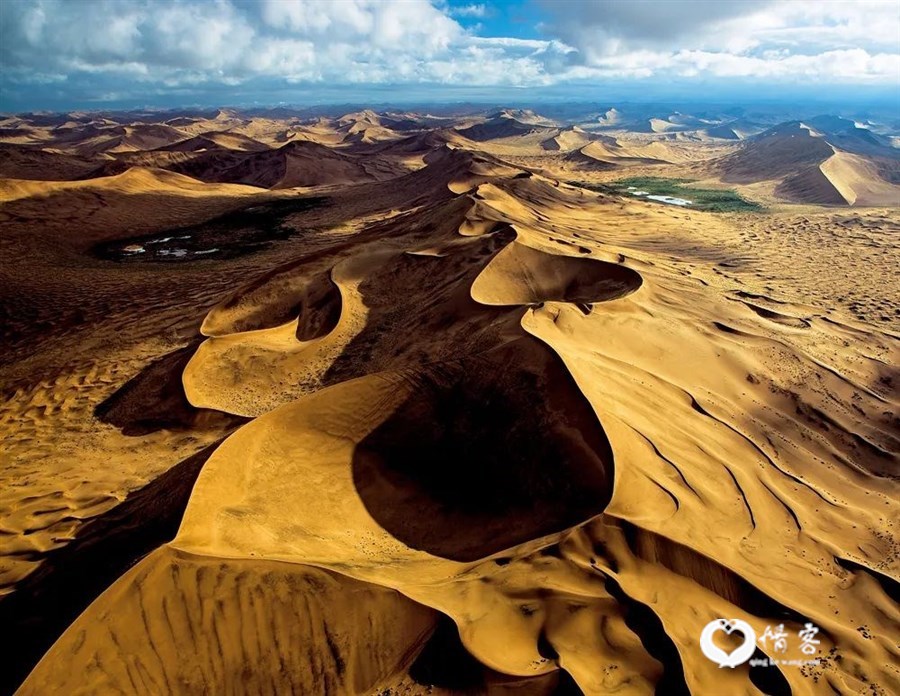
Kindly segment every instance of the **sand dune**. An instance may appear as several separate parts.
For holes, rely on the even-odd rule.
[[[596,164],[602,167],[618,167],[656,165],[669,163],[663,157],[671,155],[669,150],[663,143],[654,143],[646,145],[629,145],[605,135],[603,140],[592,142],[566,157],[568,160],[590,166]]]
[[[866,640],[846,620],[885,636],[892,612],[876,578],[885,570],[876,560],[886,513],[866,503],[873,492],[885,502],[892,483],[872,475],[875,460],[898,444],[882,414],[888,394],[865,387],[878,372],[880,363],[862,358],[823,370],[822,343],[836,338],[828,322],[810,315],[793,315],[727,295],[714,300],[707,286],[679,277],[647,255],[627,250],[638,270],[621,267],[620,277],[644,280],[630,296],[601,287],[611,276],[601,261],[561,255],[538,231],[540,210],[570,210],[560,239],[581,235],[592,205],[579,194],[561,194],[543,181],[511,179],[477,185],[482,211],[522,231],[485,260],[466,249],[500,232],[459,239],[432,235],[446,255],[433,257],[358,254],[330,272],[342,295],[341,318],[333,328],[314,318],[320,301],[309,302],[305,315],[316,328],[297,342],[298,325],[240,334],[228,338],[278,354],[318,341],[358,342],[375,326],[393,325],[389,334],[373,334],[362,344],[369,363],[352,360],[333,385],[252,409],[262,415],[227,441],[204,466],[173,548],[203,558],[219,558],[233,574],[241,557],[313,565],[393,589],[455,618],[465,647],[487,666],[509,674],[536,675],[563,666],[586,694],[602,692],[591,665],[616,653],[607,641],[588,642],[570,619],[573,600],[587,612],[623,616],[628,602],[647,603],[654,587],[653,611],[676,640],[686,686],[699,694],[747,679],[746,671],[722,672],[695,655],[701,625],[722,611],[762,626],[782,605],[821,626],[846,659],[821,667],[830,682],[853,690],[856,671],[884,663],[885,644]],[[392,346],[423,347],[403,325],[355,298],[369,290],[382,297],[388,278],[435,277],[439,268],[459,269],[445,276],[471,291],[472,301],[500,306],[478,312],[460,307],[452,284],[428,300],[441,316],[469,316],[497,348],[482,353],[471,340],[429,369],[389,352]],[[645,692],[666,670],[666,662],[637,648],[642,636],[619,624],[629,652],[619,656],[616,681]],[[245,414],[248,394],[272,392],[243,378],[273,373],[273,366],[237,370],[257,358],[204,358],[209,367],[241,380],[233,401],[218,399],[217,409]],[[521,614],[523,570],[543,558],[551,591],[529,596],[537,611]],[[91,634],[97,631],[96,612],[131,612],[112,598],[133,592],[129,574],[82,617]],[[200,380],[219,396],[224,393],[189,366],[185,376],[189,397],[200,406],[191,384]],[[826,399],[853,394],[865,418],[851,408],[835,410]],[[806,678],[785,668],[778,677],[802,694]],[[27,685],[54,684],[52,668],[41,666]],[[693,617],[684,610],[686,593],[708,609]],[[603,512],[605,516],[560,536],[557,532]],[[696,521],[712,517],[714,534],[700,533]],[[808,603],[810,596],[840,598],[840,603]],[[735,574],[763,594],[746,595]],[[544,446],[555,466],[537,466]],[[73,627],[55,649],[79,639]],[[339,503],[344,512],[339,520],[324,512]],[[355,339],[341,330],[345,320],[356,326]],[[862,523],[843,542],[850,518]],[[773,577],[770,564],[796,569]],[[565,496],[597,489],[582,502]],[[630,524],[643,532],[625,544]],[[498,566],[496,555],[523,559]],[[607,488],[614,457],[616,489]],[[538,393],[509,391],[531,383]],[[146,573],[156,561],[147,560],[134,573]],[[517,467],[517,446],[530,454]],[[576,488],[556,485],[586,477]],[[890,679],[876,667],[872,679]],[[504,403],[501,417],[489,405]],[[129,640],[141,645],[141,628]],[[491,471],[503,461],[514,468]],[[427,430],[445,422],[445,432]],[[665,352],[673,340],[681,350]]]
[[[737,127],[729,123],[703,129],[703,131],[708,137],[713,138],[729,140],[740,140],[746,137],[743,131],[742,131]]]
[[[132,167],[121,174],[100,179],[91,179],[75,181],[46,182],[9,179],[0,180],[0,202],[11,202],[19,199],[54,196],[58,194],[96,189],[123,194],[139,194],[154,192],[176,193],[181,196],[205,196],[210,193],[210,189],[194,178],[166,170]],[[257,193],[246,186],[235,186],[224,189],[231,195]]]
[[[542,149],[554,151],[571,151],[583,147],[589,143],[594,139],[590,134],[574,126],[573,128],[561,130],[558,134],[541,142]]]
[[[842,151],[836,151],[818,165],[809,166],[783,179],[775,189],[775,193],[788,200],[821,204],[875,206],[896,204],[900,199],[900,184],[891,183],[883,177],[885,168],[868,159]]]
[[[447,145],[462,145],[468,142],[454,131],[449,130],[431,130],[384,142],[380,142],[370,147],[356,147],[351,150],[355,153],[404,157],[419,157],[433,152]]]
[[[224,563],[162,548],[125,576],[130,581],[121,588],[112,588],[103,596],[114,609],[100,628],[93,617],[84,614],[72,627],[92,635],[72,652],[70,646],[60,644],[49,653],[20,694],[66,691],[70,693],[136,692],[195,693],[199,691],[227,691],[239,683],[242,689],[259,692],[364,693],[377,689],[381,681],[407,666],[434,623],[433,613],[394,592],[310,567],[300,573],[287,564],[259,561]],[[134,665],[125,660],[110,664],[97,660],[98,655],[110,655],[121,650],[140,656]],[[68,677],[54,672],[51,666],[61,658],[71,665]],[[146,632],[132,631],[141,616],[153,616]],[[204,607],[206,601],[216,604],[215,617]],[[209,642],[195,639],[204,635],[216,638]],[[203,605],[195,599],[204,596]]]
[[[615,108],[611,108],[602,114],[597,119],[598,123],[604,126],[615,126],[622,122],[622,115],[620,111]]]
[[[722,174],[723,181],[745,183],[778,179],[775,194],[792,201],[837,205],[895,205],[900,198],[900,185],[891,182],[892,173],[897,171],[897,165],[885,147],[875,148],[882,156],[872,160],[842,150],[832,143],[839,142],[848,145],[848,139],[859,140],[856,136],[835,137],[798,122],[792,122],[769,130],[749,140],[740,151],[726,157],[714,165]]]
[[[792,174],[802,167],[817,165],[834,154],[835,150],[822,135],[798,122],[774,128],[761,134],[739,152],[723,161],[721,165],[724,172],[723,180],[739,182],[744,181],[757,181],[764,178],[773,179]]]
[[[77,179],[98,169],[98,162],[94,159],[34,148],[23,148],[12,146],[0,146],[0,176],[5,179],[53,180],[66,181]]]
[[[409,130],[410,123],[382,117],[369,109],[358,113],[347,114],[336,120],[337,131],[343,135],[343,142],[347,143],[368,144],[397,139],[398,135],[390,128],[391,124],[398,125],[404,130]]]
[[[342,142],[346,143],[369,144],[393,140],[397,137],[395,133],[389,129],[378,126],[372,126],[361,124],[356,124],[348,129],[347,135],[343,138]]]
[[[181,523],[174,537],[153,536],[155,551],[117,560],[124,572],[100,595],[84,592],[84,611],[64,630],[18,691],[22,694],[116,691],[186,693],[244,690],[334,694],[503,693],[793,693],[897,691],[892,632],[900,620],[896,522],[900,343],[893,323],[849,314],[836,296],[877,295],[895,250],[885,242],[897,213],[800,208],[794,212],[718,215],[596,193],[473,148],[468,129],[331,148],[301,141],[265,151],[233,135],[189,161],[198,178],[161,169],[133,168],[116,176],[72,182],[1,181],[4,210],[20,260],[34,250],[57,266],[91,270],[103,303],[85,309],[102,316],[129,276],[145,293],[79,345],[111,372],[101,400],[74,411],[53,401],[54,387],[26,382],[31,370],[56,365],[52,347],[15,343],[18,393],[0,412],[5,422],[33,421],[34,437],[90,420],[85,433],[67,435],[88,458],[90,443],[104,443],[90,461],[90,478],[117,447],[168,466],[204,447],[203,461],[146,496]],[[170,214],[193,220],[304,197],[265,188],[323,185],[321,205],[289,211],[279,223],[297,232],[256,255],[186,263],[178,270],[84,258],[90,243],[164,228]],[[887,197],[868,158],[838,150],[807,129],[771,132],[721,161],[725,176],[754,182],[768,155],[787,153],[766,172],[805,199],[832,188],[842,200],[864,206]],[[109,499],[80,502],[77,463],[53,477],[32,461],[25,489],[3,488],[4,552],[40,565],[62,518],[117,509]],[[766,625],[821,627],[818,665],[719,669],[698,648],[702,627],[716,617],[741,618],[761,634]],[[614,168],[633,157],[676,166],[682,144],[600,137],[574,152]],[[497,114],[490,139],[539,133],[521,149],[563,159],[566,151],[541,148],[553,128],[537,115]],[[819,223],[875,249],[856,266],[836,256]],[[362,111],[337,124],[351,135],[389,126],[380,114]],[[106,496],[126,498],[135,478],[105,467]],[[114,523],[136,535],[148,524],[143,509]],[[447,672],[473,681],[443,690],[437,652]],[[51,559],[41,567],[51,580],[72,571]],[[35,239],[23,222],[46,218],[47,229]],[[70,366],[71,377],[91,386],[98,376]],[[22,472],[29,442],[11,445]],[[19,565],[9,572],[10,589],[28,579]],[[54,513],[53,485],[70,512]],[[124,209],[147,220],[124,224]],[[108,364],[130,364],[128,379]],[[61,245],[74,224],[79,240]],[[131,343],[115,343],[118,325]]]
[[[617,299],[638,289],[642,281],[640,275],[626,268],[601,261],[548,254],[514,242],[502,250],[476,279],[472,287],[472,298],[486,305],[539,305],[545,302],[561,301],[584,305]]]
[[[182,152],[194,152],[209,149],[222,149],[244,151],[260,151],[268,149],[264,144],[241,134],[224,132],[209,132],[159,148],[163,150]]]
[[[521,136],[535,134],[549,135],[553,128],[552,124],[542,119],[531,117],[527,114],[507,111],[498,112],[480,123],[459,130],[460,134],[473,141],[483,141]]]
[[[837,152],[820,165],[821,169],[848,204],[869,206],[892,205],[900,203],[900,185],[883,180],[883,172],[876,164],[859,156],[844,152]],[[900,171],[900,166],[894,170]]]
[[[370,175],[362,165],[350,158],[318,144],[306,141],[293,141],[275,150],[242,152],[232,151],[208,151],[188,160],[172,165],[174,170],[206,182],[242,184],[264,188],[285,188],[354,182],[370,179]]]
[[[766,126],[749,119],[726,113],[699,117],[692,114],[676,112],[667,112],[651,105],[642,106],[632,105],[623,112],[613,108],[593,120],[587,121],[583,124],[589,129],[599,129],[605,132],[619,134],[642,134],[652,138],[693,141],[722,140],[740,140],[766,130]]]
[[[813,203],[823,205],[845,205],[851,202],[838,188],[821,165],[813,165],[804,168],[780,181],[775,188],[775,194],[784,199],[799,202]]]
[[[91,125],[63,130],[59,129],[54,130],[52,143],[53,147],[69,146],[74,153],[87,156],[103,153],[129,152],[153,149],[165,146],[184,139],[185,134],[174,127],[162,125],[135,124],[126,126],[98,127]]]

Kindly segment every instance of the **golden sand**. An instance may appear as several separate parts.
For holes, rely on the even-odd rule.
[[[150,168],[71,183],[0,180],[3,197],[3,310],[12,318],[0,416],[4,431],[0,558],[6,607],[26,600],[103,542],[102,519],[119,508],[181,521],[176,533],[141,541],[155,550],[83,597],[83,613],[46,634],[49,647],[17,693],[254,693],[403,694],[446,693],[433,654],[457,654],[440,639],[448,616],[475,673],[475,692],[549,694],[563,682],[584,694],[867,693],[889,694],[900,689],[895,638],[900,615],[897,602],[898,322],[896,209],[785,205],[773,183],[739,189],[770,207],[762,213],[714,214],[595,193],[564,182],[572,174],[601,182],[611,176],[566,156],[572,152],[638,171],[652,158],[692,171],[728,144],[679,158],[690,145],[604,143],[572,130],[548,136],[539,122],[499,140],[408,139],[366,111],[339,121],[304,125],[302,138],[334,153],[313,179],[298,157],[273,190],[303,181],[304,190],[277,191]],[[284,218],[295,234],[249,255],[176,263],[115,262],[90,256],[91,245],[215,218],[228,211],[310,193],[327,195],[327,205]],[[717,617],[743,619],[761,635],[766,625],[820,627],[817,666],[722,669],[701,654],[702,627]],[[820,169],[847,202],[882,204],[893,192],[853,156],[833,155]],[[234,123],[214,142],[243,158],[278,150],[278,134],[300,125]],[[184,140],[216,129],[210,120],[184,129]]]

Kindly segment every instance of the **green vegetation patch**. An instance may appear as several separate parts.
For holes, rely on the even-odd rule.
[[[234,258],[266,249],[276,242],[288,239],[308,230],[296,230],[284,223],[289,215],[330,205],[329,199],[319,196],[304,196],[258,204],[225,214],[203,223],[164,230],[156,233],[101,242],[92,247],[93,255],[108,260],[127,262],[187,262],[199,260],[220,260]]]
[[[691,209],[712,212],[754,212],[763,210],[763,206],[745,199],[732,190],[695,188],[687,185],[695,181],[690,179],[651,177],[630,177],[603,184],[577,182],[578,186],[599,192],[617,195],[625,195],[639,199],[647,196],[633,196],[632,191],[641,191],[651,195],[665,196],[692,201],[689,205],[680,206]]]

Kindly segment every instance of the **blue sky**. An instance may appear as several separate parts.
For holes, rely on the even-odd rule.
[[[382,103],[473,101],[608,100],[814,98],[897,100],[900,109],[900,0],[626,0],[503,0],[498,2],[457,0],[0,0],[0,111],[50,109],[340,103],[375,101]]]
[[[470,2],[460,1],[443,3],[448,8],[449,14],[464,27],[480,36],[491,37],[513,37],[527,39],[541,39],[545,38],[541,29],[547,18],[546,7],[537,2],[524,2],[520,0],[504,0],[496,2]]]

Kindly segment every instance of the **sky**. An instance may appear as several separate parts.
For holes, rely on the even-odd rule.
[[[481,2],[465,0],[0,0],[0,111],[138,108],[142,107],[307,105],[330,103],[403,103],[619,99],[735,100],[813,98],[895,100],[900,111],[900,0],[503,0]]]

